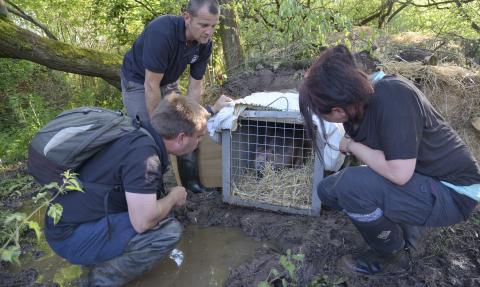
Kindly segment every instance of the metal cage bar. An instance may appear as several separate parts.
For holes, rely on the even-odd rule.
[[[311,144],[308,151],[308,142],[301,115],[297,112],[263,111],[244,111],[238,118],[238,129],[233,132],[226,130],[222,131],[222,149],[223,169],[222,173],[223,199],[226,203],[289,213],[316,216],[320,215],[321,203],[316,191],[316,187],[323,176],[324,167],[316,155]],[[273,172],[281,171],[290,168],[304,168],[308,165],[313,165],[310,184],[311,195],[308,201],[309,205],[300,207],[293,204],[284,204],[287,199],[284,193],[277,203],[242,198],[233,194],[236,184],[241,184],[247,180],[258,180],[262,176],[261,171],[267,164],[271,165],[273,161]],[[272,193],[277,191],[278,187],[287,186],[288,182],[277,182],[275,177],[270,188]],[[317,134],[316,138],[318,146],[323,149],[324,143]],[[296,181],[292,184],[301,186],[302,185]],[[257,190],[265,186],[256,185]],[[294,198],[290,198],[293,203]]]

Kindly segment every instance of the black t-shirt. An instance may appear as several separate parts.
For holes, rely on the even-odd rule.
[[[466,145],[459,136],[433,107],[422,93],[412,83],[398,76],[388,76],[376,83],[374,87],[375,93],[365,110],[364,118],[357,129],[352,129],[349,125],[345,125],[346,131],[356,141],[361,142],[374,149],[383,151],[387,160],[417,158],[415,172],[459,186],[467,186],[480,183],[480,175],[478,165]]]
[[[145,79],[145,69],[157,73],[164,73],[161,86],[177,81],[186,68],[190,63],[190,74],[194,79],[199,80],[203,78],[212,50],[212,42],[210,41],[206,44],[201,44],[195,43],[187,47],[185,31],[185,23],[183,17],[179,16],[165,15],[156,18],[148,24],[142,33],[135,41],[132,47],[126,54],[123,61],[122,71],[127,80],[143,84]]]
[[[58,197],[54,202],[63,205],[63,212],[59,223],[55,225],[50,217],[46,216],[45,235],[50,239],[60,239],[68,236],[78,224],[98,220],[106,215],[105,204],[105,196],[108,192],[108,214],[124,212],[128,211],[125,192],[112,190],[115,185],[121,185],[126,192],[145,194],[156,193],[162,182],[162,166],[159,154],[160,149],[153,139],[141,131],[137,130],[120,138],[96,154],[83,165],[78,171],[80,181],[86,183],[85,192],[72,191]],[[100,184],[98,186],[86,184],[88,183]]]

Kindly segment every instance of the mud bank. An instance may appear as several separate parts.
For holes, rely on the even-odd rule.
[[[342,273],[337,267],[337,261],[343,255],[366,247],[358,233],[345,215],[339,212],[324,208],[319,218],[283,214],[223,204],[220,191],[206,194],[190,194],[185,207],[175,211],[177,217],[185,226],[195,224],[205,227],[215,226],[240,228],[246,235],[263,242],[269,242],[256,250],[254,258],[232,269],[225,282],[225,286],[257,286],[259,282],[266,280],[273,267],[281,272],[275,286],[282,286],[280,280],[285,279],[293,286],[480,286],[480,211],[477,209],[469,220],[451,227],[435,230],[427,239],[425,252],[414,257],[412,271],[404,278],[394,278],[374,279]],[[28,266],[23,266],[19,273],[10,273],[7,264],[0,264],[0,286],[58,286],[52,282],[41,284],[35,283],[41,274]],[[293,254],[301,254],[305,256],[303,264],[299,264],[295,280],[289,277],[279,263],[280,256],[285,254],[289,248]],[[33,244],[35,235],[30,231],[22,242],[22,251],[24,255],[38,257],[42,256]],[[2,202],[4,207],[12,203],[10,199]],[[74,281],[71,286],[78,286],[78,281]],[[26,173],[23,169],[19,173]]]
[[[280,271],[283,270],[279,263],[280,256],[290,249],[293,254],[304,254],[305,258],[297,273],[297,277],[295,281],[285,273],[283,277],[294,286],[307,286],[316,280],[317,284],[312,286],[480,286],[480,245],[478,236],[480,232],[480,213],[477,209],[468,221],[448,228],[434,230],[426,240],[426,248],[424,252],[413,256],[412,271],[404,278],[393,278],[373,279],[362,276],[345,274],[337,268],[337,261],[343,255],[366,248],[361,237],[345,215],[340,212],[323,209],[320,218],[288,215],[265,211],[236,207],[224,204],[219,193],[215,194],[190,195],[187,206],[176,215],[185,224],[198,224],[204,226],[222,226],[239,227],[249,236],[272,243],[270,247],[259,249],[254,259],[239,266],[231,271],[227,280],[225,286],[257,286],[260,281],[265,280],[273,267]]]

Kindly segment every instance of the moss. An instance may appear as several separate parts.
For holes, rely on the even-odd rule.
[[[0,39],[14,39],[14,41],[10,40],[9,42],[10,44],[14,44],[18,49],[32,49],[32,43],[23,40],[23,37],[21,37],[22,30],[7,18],[0,18]]]
[[[90,49],[75,47],[75,46],[58,41],[38,36],[17,26],[4,17],[0,19],[0,39],[16,39],[9,43],[15,45],[18,49],[25,50],[37,49],[42,46],[51,51],[58,57],[68,59],[88,60],[98,64],[99,65],[115,65],[113,66],[121,65],[122,59],[121,55],[117,54],[111,54]],[[35,41],[31,41],[27,38],[35,38]],[[33,42],[36,42],[35,46],[33,46]]]
[[[122,60],[121,55],[117,54],[111,54],[95,50],[77,47],[72,45],[49,39],[43,37],[43,44],[53,51],[58,57],[64,58],[77,59],[81,60],[83,59],[87,59],[100,65],[120,65]]]
[[[117,54],[111,54],[95,50],[77,47],[65,43],[45,38],[44,39],[43,43],[54,52],[58,56],[64,58],[87,59],[100,65],[120,65],[122,60],[121,55]]]
[[[60,269],[55,275],[53,279],[53,281],[61,286],[67,286],[75,279],[79,278],[82,274],[83,273],[82,268],[78,265],[70,265],[70,266]]]

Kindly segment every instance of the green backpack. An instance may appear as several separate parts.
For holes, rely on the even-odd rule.
[[[33,138],[29,146],[28,157],[28,172],[42,185],[54,182],[62,184],[62,173],[69,169],[74,171],[80,167],[84,162],[108,144],[126,134],[139,129],[140,125],[121,112],[95,107],[82,107],[68,110],[60,114],[41,129]],[[142,131],[146,132],[143,128]]]

